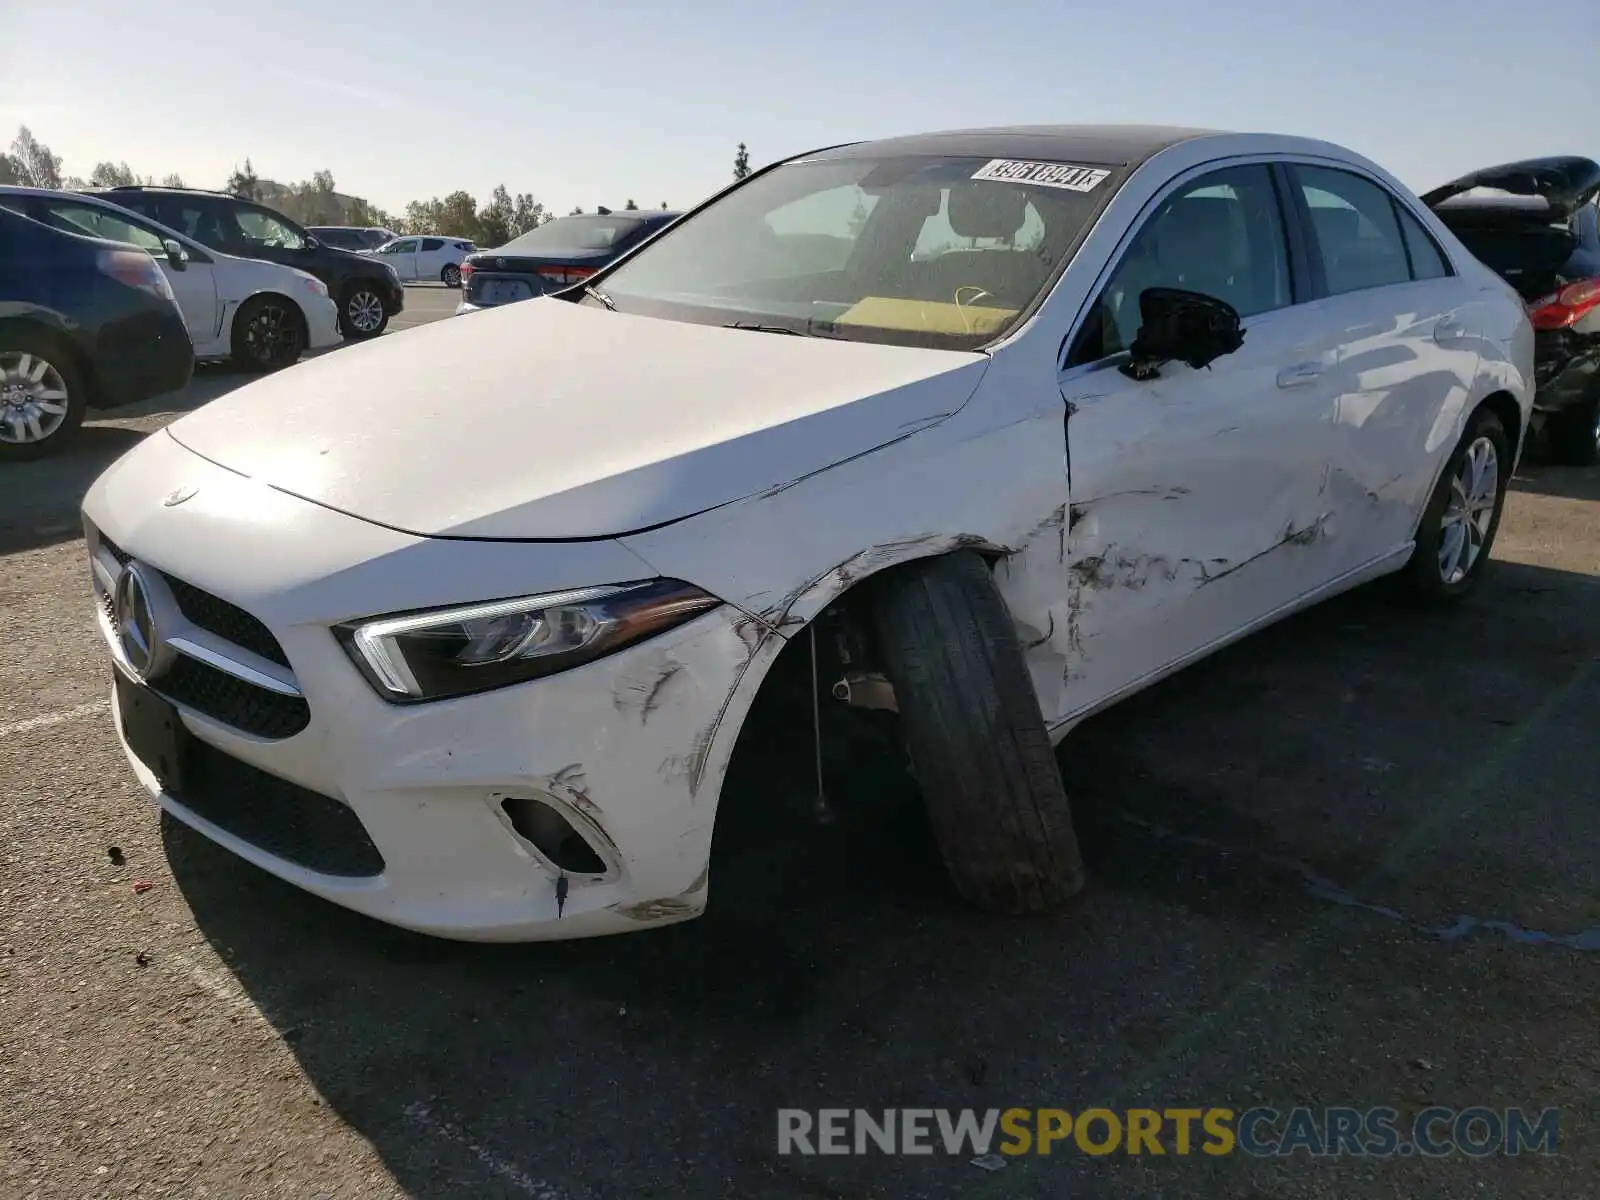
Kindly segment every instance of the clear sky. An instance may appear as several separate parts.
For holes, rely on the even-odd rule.
[[[140,174],[180,173],[191,185],[218,187],[247,154],[261,176],[291,183],[327,167],[341,189],[398,212],[407,200],[465,188],[483,202],[498,181],[563,213],[575,205],[687,205],[727,182],[737,142],[749,143],[753,164],[834,142],[925,130],[1001,123],[1148,122],[1296,133],[1331,139],[1371,156],[1419,190],[1476,166],[1548,152],[1600,155],[1600,123],[1592,98],[1600,52],[1600,1],[1576,0],[1554,6],[1491,0],[1140,0],[1088,5],[1062,0],[813,0],[782,5],[716,0],[651,3],[616,0],[467,0],[344,5],[326,0],[158,0],[0,0],[0,149],[22,122],[65,159],[65,172],[86,176],[98,159],[126,160]]]

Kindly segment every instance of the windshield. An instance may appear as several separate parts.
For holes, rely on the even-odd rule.
[[[620,310],[701,323],[764,325],[798,333],[937,348],[972,349],[992,341],[1010,329],[1053,279],[1122,177],[1115,168],[938,156],[879,158],[847,156],[790,163],[762,175],[657,238],[611,273],[600,286]]]
[[[553,254],[611,249],[643,225],[642,219],[617,215],[585,215],[565,217],[545,223],[505,244],[500,251],[518,254]]]

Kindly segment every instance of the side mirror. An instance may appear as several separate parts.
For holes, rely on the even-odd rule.
[[[303,248],[307,250],[314,250],[319,248],[321,244],[317,238],[308,234],[304,239]]]
[[[1119,369],[1132,378],[1142,380],[1155,378],[1164,362],[1178,360],[1198,370],[1221,356],[1239,350],[1245,338],[1239,314],[1229,303],[1207,294],[1172,288],[1146,288],[1140,295],[1141,324],[1130,347],[1130,361]]]
[[[184,271],[190,258],[180,243],[173,239],[164,239],[163,246],[167,260],[175,270]]]

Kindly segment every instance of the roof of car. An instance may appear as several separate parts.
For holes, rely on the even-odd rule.
[[[924,133],[837,146],[799,157],[844,157],[914,154],[1024,158],[1040,157],[1048,161],[1079,161],[1107,165],[1134,165],[1179,142],[1219,134],[1216,130],[1167,126],[1117,125],[1040,125],[980,128]]]

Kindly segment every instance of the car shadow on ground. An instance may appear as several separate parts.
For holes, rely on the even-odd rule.
[[[699,921],[623,938],[523,946],[466,946],[403,933],[301,894],[166,819],[162,832],[175,876],[202,929],[335,1111],[374,1145],[408,1195],[832,1196],[866,1194],[1128,1194],[1162,1179],[1186,1194],[1237,1194],[1247,1161],[1041,1159],[990,1177],[959,1159],[778,1158],[773,1147],[778,1107],[1085,1105],[1095,1098],[1174,1095],[1377,1103],[1411,1085],[1404,1056],[1451,1054],[1455,1036],[1539,1039],[1571,1023],[1554,983],[1522,977],[1553,962],[1485,926],[1455,941],[1440,932],[1463,914],[1567,933],[1600,923],[1590,884],[1600,873],[1598,818],[1571,803],[1600,768],[1588,714],[1599,696],[1592,578],[1499,563],[1470,603],[1442,614],[1406,608],[1376,584],[1282,623],[1084,724],[1060,748],[1093,879],[1066,914],[1018,921],[971,913],[952,897],[914,795],[887,770],[868,788],[881,794],[828,828],[809,823],[806,728],[768,748],[769,777],[723,800],[739,836],[714,850],[710,910]],[[1439,1079],[1465,1096],[1500,1087],[1493,1063],[1474,1074]]]
[[[1510,485],[1511,491],[1590,501],[1600,500],[1600,468],[1536,464],[1527,464],[1519,468]]]

